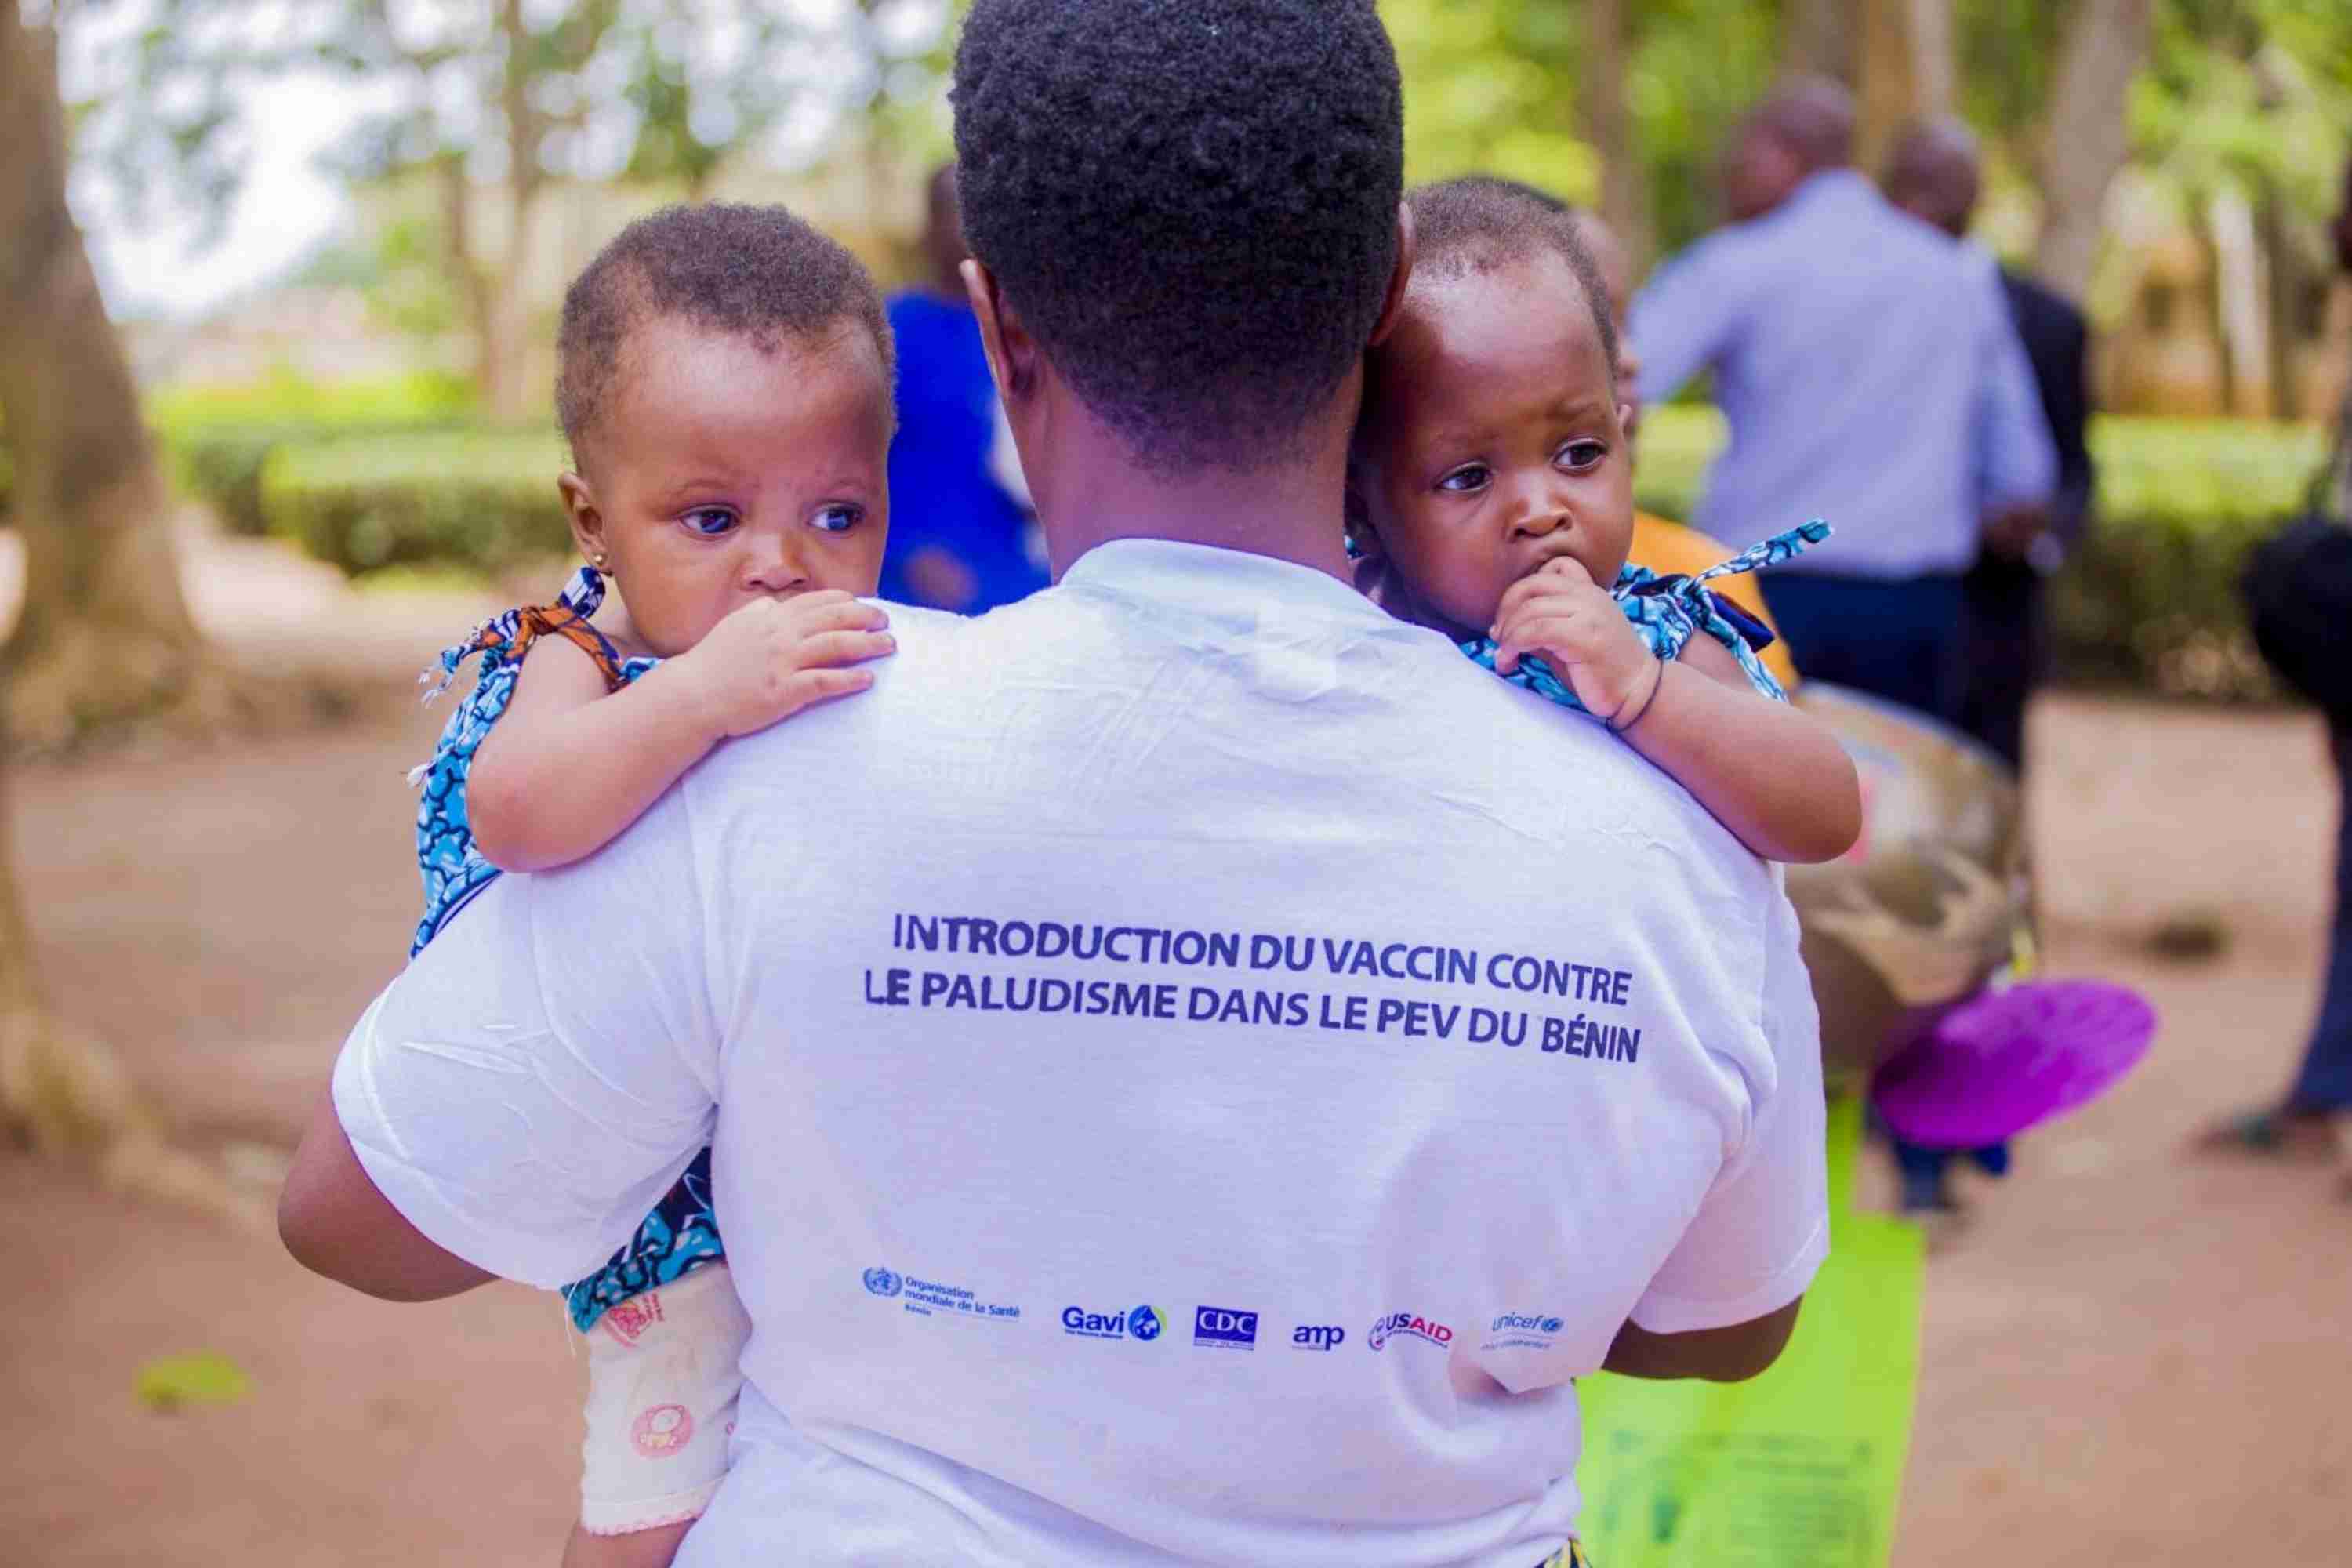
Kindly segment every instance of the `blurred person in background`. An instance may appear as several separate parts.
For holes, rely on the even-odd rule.
[[[880,589],[883,598],[972,615],[1017,600],[1046,584],[1046,574],[1030,546],[1031,521],[1016,464],[1000,459],[1002,417],[977,323],[958,270],[966,255],[954,165],[936,168],[929,181],[924,248],[931,273],[923,287],[892,297],[887,312],[898,347],[897,430],[888,459],[891,494],[902,524],[890,537]]]
[[[2042,583],[2083,536],[2095,480],[2086,437],[2090,404],[2086,374],[2087,329],[2084,314],[2063,297],[2016,271],[2000,268],[1997,274],[2029,362],[2059,459],[2057,489],[2044,502],[2010,506],[1987,518],[1978,563],[1962,582],[1968,611],[1960,726],[2019,769],[2022,767],[2024,707],[2047,662],[2042,605]],[[1981,188],[1979,141],[1966,126],[1948,119],[1915,126],[1905,134],[1889,161],[1882,182],[1890,202],[1958,239],[1965,239]],[[1999,268],[1989,253],[1976,250],[1986,267]]]
[[[1730,445],[1712,468],[1696,521],[1708,534],[1738,539],[1820,515],[1838,529],[1832,546],[1772,571],[1764,591],[1807,677],[1856,689],[1953,724],[1962,718],[1967,656],[1964,576],[1978,562],[1984,521],[2047,507],[2057,484],[2057,454],[1994,267],[1888,203],[1851,162],[1855,121],[1850,96],[1832,81],[1803,78],[1775,92],[1741,123],[1725,157],[1722,178],[1729,225],[1662,268],[1633,303],[1630,323],[1644,399],[1659,400],[1706,368],[1730,429]],[[1895,1142],[1906,1211],[1951,1213],[1948,1152]],[[2008,1151],[1997,1145],[1974,1152],[1989,1173],[2005,1173]]]
[[[1990,269],[1891,205],[1851,163],[1854,120],[1850,96],[1833,82],[1805,78],[1775,93],[1743,121],[1726,157],[1722,181],[1731,224],[1663,267],[1634,301],[1629,325],[1642,367],[1640,395],[1654,404],[1706,369],[1731,431],[1694,521],[1717,538],[1748,538],[1821,515],[1838,530],[1833,544],[1771,573],[1764,592],[1808,677],[1856,688],[1952,722],[1961,712],[1963,576],[1976,562],[1986,512],[2044,504],[2056,485],[2056,458],[2028,367]]]
[[[2342,788],[2352,776],[2352,708],[2329,704],[2326,709],[2339,789],[2335,901],[2327,965],[2318,1016],[2294,1083],[2283,1097],[2269,1104],[2233,1115],[2208,1131],[2203,1141],[2210,1149],[2256,1155],[2335,1159],[2344,1171],[2346,1196],[2352,1196],[2352,795]],[[2317,602],[2318,659],[2339,668],[2352,647],[2340,630],[2352,615],[2352,554],[2338,538],[2305,552],[2303,569],[2295,573],[2291,592]],[[2347,366],[2346,385],[2335,422],[2327,468],[2315,487],[2315,502],[2321,519],[2339,530],[2352,530],[2352,366]],[[2347,159],[2331,234],[2339,267],[2352,274],[2352,159]]]

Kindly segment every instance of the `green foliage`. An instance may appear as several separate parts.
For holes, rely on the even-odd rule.
[[[282,446],[271,454],[262,472],[261,500],[271,531],[296,541],[310,554],[355,574],[392,566],[452,565],[491,573],[570,548],[570,537],[554,480],[569,465],[563,441],[553,432],[413,432]]]
[[[1574,201],[1589,204],[1599,196],[1598,158],[1574,131],[1574,57],[1563,47],[1574,41],[1558,7],[1526,4],[1524,0],[1388,0],[1381,8],[1394,42],[1405,84],[1407,179],[1413,184],[1470,173],[1489,173],[1527,181]]]
[[[2242,700],[2276,696],[2246,633],[2237,584],[2247,551],[2300,507],[2325,455],[2325,437],[2313,426],[2110,418],[2095,423],[2092,446],[2099,469],[2098,517],[2089,538],[2051,585],[2050,608],[2059,670],[2066,679],[2139,687],[2170,695]],[[1635,493],[1642,506],[1665,516],[1687,519],[1725,433],[1714,409],[1674,406],[1648,411],[1642,429]],[[1759,536],[1791,520],[1761,520],[1748,531]],[[1833,525],[1838,521],[1832,498],[1821,506]]]
[[[267,531],[260,481],[267,459],[280,445],[318,441],[320,437],[459,426],[474,410],[471,388],[456,377],[426,373],[379,381],[320,384],[289,374],[247,386],[169,388],[149,398],[149,419],[162,436],[181,489],[210,508],[233,533],[258,534]]]

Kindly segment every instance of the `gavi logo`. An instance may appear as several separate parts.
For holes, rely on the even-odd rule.
[[[1066,1308],[1060,1318],[1066,1334],[1106,1339],[1132,1339],[1148,1342],[1158,1338],[1164,1329],[1164,1320],[1154,1307],[1139,1305],[1124,1311],[1091,1312],[1075,1305]]]

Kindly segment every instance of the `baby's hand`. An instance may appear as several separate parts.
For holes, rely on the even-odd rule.
[[[1573,689],[1586,709],[1604,721],[1614,718],[1652,686],[1655,658],[1627,620],[1614,599],[1574,560],[1561,556],[1511,585],[1502,598],[1491,634],[1497,641],[1496,669],[1503,674],[1514,673],[1524,655],[1539,655]]]
[[[814,703],[862,690],[874,681],[870,669],[845,668],[889,654],[896,647],[885,613],[842,591],[820,589],[785,600],[756,599],[727,616],[696,647],[670,661],[675,679],[684,679],[687,700],[700,707],[714,740],[751,733],[777,722]]]

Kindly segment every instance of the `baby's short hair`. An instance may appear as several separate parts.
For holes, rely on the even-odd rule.
[[[875,344],[887,384],[894,369],[893,342],[883,303],[870,275],[852,253],[780,205],[708,204],[668,206],[630,224],[599,252],[566,290],[558,338],[557,414],[575,458],[605,406],[630,333],[651,316],[668,316],[751,340],[765,353],[774,353],[786,338],[809,341],[845,323],[866,331]]]
[[[1489,273],[1536,251],[1549,249],[1565,262],[1575,278],[1592,317],[1613,388],[1617,356],[1617,337],[1605,282],[1595,259],[1580,233],[1574,206],[1536,187],[1495,175],[1460,176],[1416,187],[1405,196],[1414,220],[1416,248],[1414,277],[1437,279]]]

